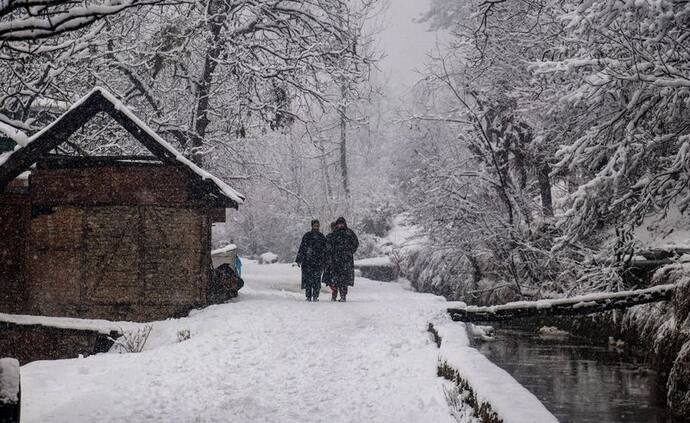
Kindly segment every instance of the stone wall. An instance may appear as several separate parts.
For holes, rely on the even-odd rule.
[[[85,330],[55,328],[39,325],[22,325],[6,322],[0,322],[0,357],[15,357],[21,365],[38,360],[46,360],[76,358],[80,355],[85,356],[109,350],[113,343],[108,336],[95,331]],[[111,337],[116,338],[119,334],[113,333]]]

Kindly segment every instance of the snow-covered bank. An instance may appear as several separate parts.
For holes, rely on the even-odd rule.
[[[458,378],[457,382],[467,384],[476,403],[474,407],[485,419],[495,414],[495,421],[501,421],[505,423],[546,423],[558,421],[531,392],[522,386],[509,374],[489,361],[486,357],[470,345],[464,323],[453,322],[444,318],[434,322],[432,326],[440,342],[439,367],[441,372],[444,368],[455,374],[443,376],[451,378]]]

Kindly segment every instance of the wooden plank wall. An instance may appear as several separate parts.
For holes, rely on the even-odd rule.
[[[147,166],[106,166],[64,169],[37,169],[31,175],[31,197],[23,196],[23,202],[10,203],[6,194],[0,202],[0,284],[0,312],[141,321],[160,319],[185,313],[189,309],[206,305],[211,266],[211,214],[187,180],[174,166],[151,165]]]
[[[31,210],[28,196],[0,193],[0,312],[11,313],[17,313],[26,308],[27,296],[25,274],[25,253],[27,233],[27,229],[30,223],[30,216]]]

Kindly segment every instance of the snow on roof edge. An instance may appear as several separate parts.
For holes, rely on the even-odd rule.
[[[102,95],[103,91],[100,87],[95,87],[85,95],[75,102],[57,118],[49,124],[28,138],[27,145],[34,141],[63,119],[65,115],[82,104],[90,97],[96,92],[99,91]]]
[[[211,180],[221,192],[227,197],[239,205],[244,203],[245,196],[217,177],[202,169],[185,157],[141,120],[128,108],[119,100],[109,92],[102,87],[96,86],[88,93],[75,102],[65,112],[52,122],[27,139],[25,146],[37,139],[60,121],[68,113],[78,107],[94,94],[98,92],[115,107],[115,109],[126,115],[127,117],[176,158],[175,159],[190,169],[204,180]],[[17,151],[21,150],[22,147],[8,154],[2,156],[2,160],[0,160],[0,166],[4,164],[9,157]]]
[[[229,244],[224,247],[219,248],[212,251],[211,254],[212,256],[221,254],[236,250],[237,248],[238,247],[234,244]]]
[[[21,325],[37,325],[61,329],[65,329],[94,331],[99,333],[108,335],[112,332],[120,333],[125,329],[138,324],[131,322],[116,322],[99,319],[83,319],[77,318],[14,314],[0,313],[0,322]]]
[[[226,183],[198,166],[185,157],[155,132],[135,115],[119,100],[106,90],[100,87],[95,87],[93,91],[99,91],[101,95],[113,104],[118,111],[122,112],[150,136],[160,145],[169,152],[174,155],[177,160],[189,168],[204,180],[209,179],[220,189],[223,194],[234,201],[238,204],[243,204],[245,197]]]

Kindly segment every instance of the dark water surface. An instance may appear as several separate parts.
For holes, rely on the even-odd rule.
[[[607,346],[595,345],[576,338],[546,338],[536,335],[534,330],[495,327],[497,340],[477,345],[478,349],[493,362],[510,373],[516,380],[538,397],[547,408],[562,422],[616,422],[675,423],[681,421],[672,418],[665,406],[664,387],[659,385],[657,374],[628,355]]]

